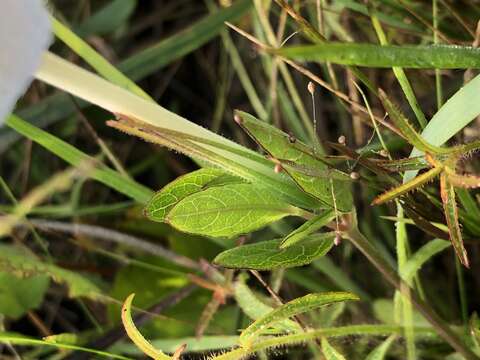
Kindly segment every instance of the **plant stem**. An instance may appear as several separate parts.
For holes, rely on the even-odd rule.
[[[430,322],[435,331],[450,345],[467,359],[479,359],[458,336],[446,324],[428,305],[421,300],[414,290],[409,287],[398,275],[394,269],[387,263],[377,251],[363,235],[356,226],[352,226],[347,232],[346,235],[357,249],[361,251],[366,257],[385,278],[391,284],[403,295],[409,297],[412,303],[419,312],[424,316],[426,320]]]

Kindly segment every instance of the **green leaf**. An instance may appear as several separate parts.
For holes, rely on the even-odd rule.
[[[394,341],[396,339],[396,335],[391,335],[383,342],[369,353],[365,360],[383,360],[385,357],[391,345]]]
[[[277,268],[286,268],[300,266],[308,264],[319,257],[323,256],[330,250],[333,245],[334,234],[331,233],[318,236],[311,236],[308,240],[306,239],[302,242],[283,249],[279,247],[283,239],[270,240],[238,247],[222,252],[214,259],[214,263],[229,268],[249,269],[262,270],[271,270]]]
[[[275,54],[296,60],[307,61],[329,62],[337,64],[382,68],[400,67],[405,68],[427,69],[436,68],[440,69],[475,68],[480,68],[480,50],[476,48],[444,45],[427,46],[411,45],[382,45],[351,43],[339,43],[331,42],[313,45],[283,47],[279,49],[269,50]]]
[[[266,315],[275,309],[267,305],[258,298],[251,289],[247,286],[245,281],[247,277],[242,274],[236,280],[234,290],[234,296],[237,303],[246,315],[252,319],[256,320]],[[285,319],[277,324],[274,328],[289,332],[296,332],[302,330],[299,324],[289,319]]]
[[[49,286],[49,277],[42,275],[38,275],[23,279],[16,276],[8,272],[1,271],[0,274],[0,313],[10,318],[16,319],[22,316],[29,310],[34,309],[40,305]]]
[[[0,332],[0,343],[8,344],[13,345],[36,346],[41,347],[54,347],[59,349],[63,349],[86,352],[89,353],[94,354],[98,357],[105,357],[110,359],[133,360],[130,358],[126,357],[109,352],[88,348],[78,346],[70,344],[66,344],[57,342],[52,342],[36,339],[31,338],[21,335],[4,332]]]
[[[329,210],[309,220],[293,231],[284,238],[279,248],[285,248],[299,242],[320,229],[326,225],[335,218],[335,210]]]
[[[184,232],[215,237],[230,237],[240,234],[251,232],[286,216],[295,215],[301,215],[301,210],[283,202],[272,192],[264,188],[257,187],[251,184],[236,184],[210,188],[187,197],[178,202],[165,217],[165,221],[177,229]]]
[[[287,174],[290,175],[302,190],[318,199],[324,204],[332,208],[336,206],[339,211],[350,211],[352,206],[352,197],[348,181],[335,181],[331,179],[341,178],[347,180],[351,180],[348,176],[329,166],[327,162],[314,154],[312,149],[298,140],[292,139],[289,135],[274,127],[257,119],[248,113],[237,111],[235,112],[238,122],[245,130],[274,160],[279,162]],[[335,194],[334,198],[331,194]]]
[[[126,22],[132,14],[137,4],[137,0],[113,0],[87,18],[85,20],[77,29],[78,33],[84,37],[95,34],[96,35],[104,35],[117,30],[126,23]]]
[[[468,256],[463,244],[463,240],[458,219],[458,209],[456,203],[454,186],[449,181],[446,174],[442,173],[440,179],[441,196],[443,204],[445,216],[449,230],[450,240],[461,263],[468,268],[469,266]]]
[[[242,181],[241,179],[228,175],[221,170],[212,168],[204,168],[192,172],[178,178],[171,182],[154,195],[145,208],[144,212],[147,217],[152,220],[161,222],[165,220],[165,217],[172,208],[181,200],[188,196],[203,190],[208,186],[212,186],[225,184],[224,181]]]
[[[435,239],[428,242],[415,252],[404,265],[401,274],[404,280],[408,282],[413,278],[423,265],[426,262],[432,257],[452,245],[447,241],[439,239]]]
[[[144,186],[128,178],[100,163],[93,158],[82,152],[73,146],[54,136],[42,130],[14,115],[12,115],[7,119],[6,124],[21,134],[42,146],[67,162],[74,166],[78,166],[83,163],[87,163],[98,164],[95,168],[88,172],[89,176],[117,191],[124,194],[140,203],[147,203],[153,194],[151,190]]]
[[[78,297],[88,297],[97,300],[100,298],[101,292],[100,288],[90,279],[78,273],[64,269],[52,264],[40,261],[24,249],[6,245],[0,245],[0,270],[8,272],[19,277],[23,277],[27,278],[40,275],[49,277],[55,282],[67,285],[69,289],[69,296],[73,298]]]
[[[401,132],[409,143],[422,151],[432,153],[432,154],[439,153],[445,153],[449,151],[449,150],[432,145],[425,140],[414,128],[409,122],[409,121],[401,111],[388,97],[386,93],[382,90],[379,91],[379,96],[385,109],[388,113],[391,119]]]
[[[328,292],[324,293],[313,293],[293,300],[280,306],[264,316],[258,319],[242,332],[239,339],[240,344],[244,347],[249,348],[256,337],[266,330],[270,326],[278,322],[303,313],[331,304],[351,300],[358,300],[359,298],[354,294],[346,292]]]
[[[326,360],[346,360],[344,356],[340,353],[332,346],[330,344],[326,338],[324,336],[321,341],[321,348]]]
[[[438,146],[442,145],[460,131],[480,114],[480,103],[478,100],[478,94],[480,90],[480,75],[477,76],[462,87],[452,96],[448,100],[432,118],[424,130],[421,135],[427,142],[433,145]],[[408,171],[405,175],[404,180],[409,180],[416,175],[417,171]],[[419,149],[414,149],[409,157],[415,157],[423,154]]]

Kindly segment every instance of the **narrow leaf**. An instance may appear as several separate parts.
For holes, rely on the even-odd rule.
[[[441,195],[446,219],[450,235],[450,239],[460,261],[465,267],[469,268],[469,263],[466,250],[463,245],[463,241],[458,218],[458,209],[456,203],[454,186],[449,181],[446,174],[442,174],[440,177]]]
[[[392,200],[408,192],[416,189],[420,187],[426,183],[432,180],[443,171],[443,168],[439,166],[440,167],[435,167],[419,175],[411,180],[396,187],[378,196],[372,201],[372,205],[379,205]]]
[[[346,292],[328,292],[324,293],[313,293],[293,300],[279,307],[257,320],[242,332],[240,336],[239,341],[242,346],[247,348],[250,347],[255,338],[273,324],[285,319],[331,304],[351,300],[359,300],[359,298],[354,294]]]
[[[349,183],[345,181],[331,181],[336,177],[332,176],[314,176],[308,171],[328,173],[328,171],[341,173],[337,170],[330,167],[328,163],[314,154],[313,149],[278,129],[268,124],[257,119],[251,115],[240,111],[236,111],[236,120],[245,130],[267,153],[281,164],[285,162],[284,170],[298,185],[302,190],[318,199],[323,203],[331,207],[336,207],[341,211],[349,211],[352,206],[352,198],[349,189]]]
[[[404,280],[407,282],[411,281],[416,274],[424,264],[431,258],[435,255],[439,253],[450,246],[451,244],[447,241],[439,239],[435,239],[425,244],[410,257],[403,267],[401,274]]]
[[[392,344],[396,338],[396,335],[391,335],[384,341],[378,346],[369,353],[365,360],[384,360],[385,357]]]
[[[335,217],[335,210],[329,210],[309,220],[293,231],[285,237],[280,246],[280,248],[285,248],[297,243],[320,229],[332,221]]]
[[[326,338],[324,336],[321,341],[321,348],[326,360],[346,360],[345,357],[332,346],[330,344]]]
[[[394,123],[396,125],[408,142],[416,148],[422,151],[427,152],[434,154],[439,153],[448,153],[449,150],[432,145],[425,140],[414,128],[409,121],[401,111],[396,104],[391,101],[383,90],[379,90],[379,96],[385,109]]]
[[[127,334],[137,347],[144,353],[150,357],[156,360],[170,360],[171,358],[165,354],[160,350],[155,349],[143,336],[139,331],[135,325],[131,316],[131,308],[133,299],[136,294],[132,294],[127,297],[124,303],[122,309],[121,319]]]
[[[308,264],[319,257],[323,256],[330,250],[333,245],[334,234],[331,233],[327,234],[321,234],[321,236],[312,236],[300,243],[281,249],[280,246],[282,239],[270,240],[238,247],[222,252],[214,259],[214,263],[229,268],[249,269],[262,270],[269,270],[277,268],[286,268],[300,266]]]
[[[308,61],[329,62],[338,64],[381,68],[402,67],[400,68],[434,69],[480,68],[480,50],[472,47],[451,46],[445,45],[426,46],[412,45],[382,45],[354,43],[340,43],[330,42],[315,45],[297,46],[292,46],[268,50],[276,54],[295,60]]]
[[[264,188],[257,187],[251,184],[236,184],[217,187],[213,187],[186,197],[176,204],[166,216],[165,221],[179,230],[184,232],[215,237],[229,237],[253,231],[289,215],[301,215],[301,210],[290,205],[278,198],[276,194]]]
[[[275,309],[274,308],[265,304],[265,303],[261,301],[247,285],[245,281],[247,277],[240,275],[235,283],[234,294],[235,299],[240,307],[247,316],[254,320],[256,320],[266,315]],[[291,332],[296,332],[301,330],[299,324],[289,319],[285,319],[277,324],[275,327],[282,331]]]

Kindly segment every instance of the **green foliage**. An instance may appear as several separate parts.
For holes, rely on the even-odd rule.
[[[356,300],[360,299],[354,294],[345,292],[332,292],[330,293],[313,293],[293,300],[276,308],[270,312],[258,319],[242,332],[239,340],[243,347],[249,348],[256,337],[266,330],[271,325],[294,316],[300,314],[334,303],[352,300]]]
[[[365,360],[383,360],[388,352],[393,342],[395,341],[396,337],[395,335],[391,335],[384,341],[369,353]]]
[[[298,216],[302,214],[301,210],[285,203],[269,190],[252,184],[234,184],[217,187],[213,187],[197,193],[192,194],[181,200],[173,207],[165,217],[165,221],[177,229],[184,232],[215,237],[231,237],[258,229],[283,217],[293,215]]]
[[[334,210],[330,210],[312,218],[293,231],[284,238],[280,246],[282,248],[288,247],[299,242],[303,240],[310,235],[314,233],[326,225],[335,218],[336,215]]]
[[[212,186],[221,186],[230,181],[241,182],[241,179],[233,177],[218,169],[210,168],[203,168],[180,177],[171,182],[153,196],[153,197],[147,205],[144,211],[145,215],[151,220],[161,222],[165,221],[165,217],[176,204],[185,198],[195,193],[200,192]]]
[[[41,261],[36,258],[30,253],[24,249],[7,245],[0,245],[0,271],[7,272],[19,277],[29,278],[35,275],[39,281],[43,281],[42,278],[46,276],[50,277],[54,281],[65,285],[69,288],[69,297],[86,297],[97,300],[101,298],[101,289],[95,282],[79,273],[66,270],[52,264]]]
[[[311,61],[328,62],[345,65],[351,65],[367,67],[388,68],[394,67],[424,69],[438,68],[443,69],[470,68],[480,68],[480,62],[479,57],[480,51],[472,47],[465,47],[442,45],[429,46],[409,45],[395,46],[397,45],[382,45],[351,43],[331,43],[302,46],[298,46],[284,47],[280,49],[271,50],[272,53],[296,60]]]
[[[0,314],[10,318],[18,318],[22,316],[29,310],[37,308],[42,302],[50,282],[48,276],[42,275],[38,275],[25,278],[20,278],[8,272],[2,271],[0,274]]]
[[[331,345],[330,344],[326,338],[322,338],[321,343],[322,351],[324,355],[326,360],[345,360],[345,357],[337,350]]]
[[[307,193],[314,196],[321,201],[323,205],[337,208],[341,211],[349,211],[352,206],[352,198],[349,189],[349,176],[331,167],[328,162],[317,155],[314,150],[291,136],[270,125],[255,118],[251,115],[240,111],[236,111],[237,121],[254,140],[267,152],[274,162],[277,162],[294,181]]]
[[[305,239],[300,243],[295,244],[285,248],[279,248],[283,240],[279,239],[259,242],[254,244],[245,245],[228,250],[221,253],[215,258],[214,263],[225,267],[232,268],[263,270],[271,270],[277,268],[286,268],[300,266],[308,264],[318,258],[327,254],[333,245],[334,234],[330,233],[327,234],[313,235]]]

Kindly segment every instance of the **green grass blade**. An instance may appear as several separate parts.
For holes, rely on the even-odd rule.
[[[324,336],[321,341],[321,346],[323,354],[324,355],[326,360],[346,360],[346,358],[328,342],[328,341]]]
[[[328,62],[344,65],[350,65],[366,67],[385,68],[399,67],[404,68],[427,69],[455,69],[480,68],[480,50],[475,48],[443,45],[430,46],[416,45],[404,45],[400,46],[392,45],[381,45],[353,43],[325,43],[314,45],[283,47],[279,49],[268,50],[273,53],[294,60],[305,61]]]
[[[42,146],[75,167],[87,162],[98,165],[89,172],[89,176],[115,190],[143,204],[147,203],[154,193],[151,190],[140,184],[130,179],[124,177],[119,173],[98,162],[98,161],[82,152],[71,145],[23,120],[15,115],[11,115],[5,123],[14,130]]]
[[[383,342],[368,354],[365,360],[384,360],[385,357],[392,344],[396,338],[396,336],[395,335],[391,335]]]
[[[153,72],[203,45],[217,35],[221,30],[225,28],[225,22],[232,22],[242,16],[251,8],[252,4],[251,0],[235,1],[232,5],[205,17],[190,27],[164,40],[158,44],[142,52],[142,56],[133,57],[121,64],[120,69],[134,79],[139,79]]]
[[[447,241],[439,239],[435,239],[430,241],[424,245],[412,255],[404,265],[402,269],[401,275],[405,281],[410,282],[417,273],[426,262],[431,258],[442,251],[452,245]]]
[[[358,300],[359,298],[354,294],[346,292],[329,292],[325,293],[313,293],[293,300],[287,303],[282,305],[254,322],[240,334],[239,342],[244,348],[249,348],[256,337],[270,326],[278,322],[303,313],[331,304],[351,300]]]
[[[335,218],[335,210],[329,210],[309,220],[296,229],[286,236],[280,246],[280,248],[285,248],[290,246],[299,242],[308,236],[319,230],[326,225]]]
[[[35,346],[44,347],[53,347],[55,348],[69,350],[85,352],[93,354],[99,357],[103,357],[111,359],[130,360],[134,360],[131,358],[119,355],[109,352],[97,350],[69,344],[65,344],[57,342],[52,342],[36,339],[31,338],[19,335],[10,333],[0,332],[0,343],[15,345]]]
[[[125,75],[118,70],[88,44],[67,27],[58,20],[53,17],[51,17],[52,24],[55,35],[58,38],[68,46],[91,66],[101,75],[113,83],[129,91],[150,101],[154,101],[151,97]]]

